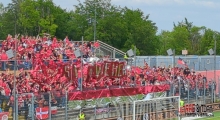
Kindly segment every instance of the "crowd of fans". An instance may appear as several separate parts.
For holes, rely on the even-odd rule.
[[[200,73],[193,70],[190,70],[187,66],[183,67],[179,67],[171,68],[170,66],[166,67],[149,67],[147,63],[145,63],[145,67],[141,68],[142,69],[140,73],[133,75],[129,75],[131,79],[136,79],[136,83],[139,83],[143,85],[154,85],[169,84],[170,86],[170,90],[167,90],[167,96],[174,96],[179,95],[183,99],[191,98],[199,97],[204,95],[208,96],[207,95],[211,96],[216,90],[216,82],[214,81],[208,80],[205,75],[203,75]]]
[[[16,83],[16,93],[20,94],[25,93],[33,93],[35,97],[35,107],[41,107],[48,104],[49,96],[49,91],[51,94],[52,105],[56,106],[65,107],[66,96],[66,91],[70,92],[79,89],[81,77],[81,59],[76,57],[74,51],[80,49],[83,53],[83,58],[95,57],[94,50],[96,43],[86,42],[83,43],[70,41],[67,36],[64,40],[57,40],[57,38],[46,35],[42,37],[18,36],[18,35],[13,38],[10,34],[7,39],[2,42],[0,50],[0,56],[2,73],[0,75],[0,109],[3,105],[3,101],[6,101],[7,105],[13,107],[14,101],[13,91],[14,89],[14,79]],[[189,92],[189,96],[193,97],[196,95],[202,96],[205,88],[206,93],[210,95],[212,88],[216,90],[216,83],[208,82],[205,77],[188,68],[181,68],[177,67],[173,68],[169,66],[167,67],[151,67],[145,62],[143,67],[131,67],[125,66],[127,75],[123,78],[123,82],[121,82],[117,79],[108,77],[106,81],[113,81],[103,86],[112,85],[123,85],[133,87],[152,85],[170,84],[171,88],[167,93],[171,95],[181,95],[181,98],[185,98]],[[76,83],[68,81],[68,79],[59,73],[64,69],[59,66],[67,62],[76,63],[78,67],[77,68],[78,78]],[[30,104],[31,95],[25,95],[21,96],[18,96],[19,108],[21,108]],[[16,77],[9,69],[14,69],[18,70]],[[13,55],[9,55],[8,51],[13,51]],[[105,57],[105,60],[110,60],[109,58]],[[91,87],[97,87],[96,85]],[[196,94],[196,88],[198,89]]]
[[[35,108],[44,105],[48,105],[48,102],[42,102],[49,98],[47,94],[43,95],[40,93],[45,93],[50,92],[52,99],[52,105],[64,107],[64,101],[65,91],[72,88],[65,77],[60,75],[60,77],[58,72],[61,68],[57,69],[61,64],[71,60],[74,62],[79,62],[80,64],[80,59],[75,57],[74,50],[80,50],[83,54],[83,58],[87,58],[93,56],[94,44],[90,42],[83,42],[85,43],[77,42],[72,42],[68,39],[68,35],[64,40],[59,40],[55,37],[51,37],[46,34],[42,37],[21,36],[17,35],[14,38],[10,35],[7,36],[6,40],[2,41],[0,51],[1,68],[0,81],[0,108],[4,107],[3,106],[3,101],[7,103],[7,106],[13,107],[14,101],[13,91],[14,89],[14,80],[16,83],[16,94],[29,93],[33,93],[35,97]],[[31,95],[21,95],[23,96],[18,96],[19,108],[21,108],[28,104],[30,99],[31,99]],[[12,70],[17,70],[16,77]]]

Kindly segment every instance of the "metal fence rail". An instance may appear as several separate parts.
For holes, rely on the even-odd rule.
[[[194,70],[197,71],[205,71],[214,70],[214,66],[216,66],[216,70],[220,70],[220,56],[217,56],[216,59],[216,65],[214,62],[214,58],[211,56],[195,56],[193,57],[189,56],[191,57],[186,57],[182,58],[186,63],[186,64],[189,68]],[[136,56],[136,59],[130,59],[128,60],[128,64],[132,64],[136,63],[136,66],[144,66],[145,61],[150,67],[172,67],[173,63],[173,57],[167,56]],[[1,63],[0,68],[1,66],[1,70],[10,69],[10,70],[19,69],[29,70],[33,68],[33,67],[37,65],[33,63],[35,62],[31,60],[17,60],[17,62],[16,62],[13,60],[10,60],[6,61],[0,61]],[[107,59],[113,61],[117,60],[120,61],[124,61],[124,58],[98,58],[98,60],[105,60]],[[178,59],[182,56],[176,56],[175,59],[175,66],[180,67],[185,67],[185,66],[178,64]],[[63,59],[61,60],[65,62],[72,61],[74,62],[74,60],[68,59]],[[89,61],[90,58],[83,58],[84,61]],[[48,64],[49,59],[48,61],[45,61],[44,64]],[[16,64],[16,67],[13,66]]]
[[[37,109],[40,107],[43,108],[47,108],[48,114],[47,120],[59,120],[63,119],[68,120],[78,120],[78,117],[81,111],[83,111],[87,120],[106,120],[117,119],[122,116],[125,119],[132,119],[133,115],[133,101],[141,99],[136,96],[132,96],[119,98],[107,98],[111,100],[108,100],[105,98],[89,100],[73,101],[68,101],[68,92],[61,93],[60,91],[54,91],[52,92],[44,92],[37,94],[29,93],[17,94],[17,98],[18,98],[16,102],[17,106],[16,110],[17,120],[34,120],[41,115],[45,114],[42,108],[41,114]],[[147,113],[152,120],[165,119],[173,118],[177,117],[177,113],[178,109],[175,109],[178,104],[176,104],[173,106],[171,105],[171,101],[157,101],[159,102],[152,102],[156,104],[156,108],[153,104],[144,102],[139,102],[136,106],[136,113],[137,117],[143,117]],[[7,112],[9,110],[9,118],[12,118],[12,110],[13,104],[6,104],[5,105],[6,101],[4,101],[3,110]],[[199,98],[198,100],[190,99],[189,103],[185,100],[185,104],[197,104],[201,105],[204,104],[204,100]],[[206,104],[210,104],[211,100],[208,96],[206,99]],[[215,107],[214,110],[218,108],[220,107]],[[216,103],[212,105],[216,106]]]
[[[144,62],[145,62],[151,67],[159,67],[157,66],[164,67],[172,67],[173,63],[175,63],[175,66],[180,67],[185,67],[182,65],[178,64],[178,59],[181,58],[186,64],[190,69],[194,69],[195,71],[199,71],[214,70],[214,66],[216,66],[216,70],[220,70],[220,56],[216,56],[216,65],[214,62],[214,57],[212,56],[175,56],[175,60],[173,60],[173,56],[136,56],[136,62],[135,60],[137,66],[144,66]]]

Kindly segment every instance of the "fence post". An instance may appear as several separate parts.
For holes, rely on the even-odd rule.
[[[19,119],[18,112],[18,94],[15,94],[16,102],[15,100],[16,107],[15,105],[16,113],[15,111],[16,115],[14,116],[15,118],[15,120],[18,120]]]
[[[68,94],[67,96],[68,92],[66,90],[65,93],[65,120],[68,120],[68,115],[67,106]]]
[[[48,92],[49,96],[49,120],[51,120],[51,92]]]
[[[32,112],[31,116],[32,120],[35,120],[34,115],[35,112],[34,107],[34,95],[35,94],[31,93],[32,98],[31,99],[31,114]]]
[[[95,101],[95,120],[96,120],[96,116],[97,106],[97,99],[99,98],[96,98]]]
[[[187,80],[187,85],[188,83],[187,87],[188,85],[187,98],[187,102],[189,105],[189,96],[190,92],[189,92],[191,88],[190,87],[190,83],[189,82],[191,81]]]
[[[115,60],[115,49],[114,47],[113,53],[113,57]]]
[[[155,112],[156,118],[155,116],[156,120],[158,120],[158,116],[157,107],[157,101],[155,101],[155,110],[156,114]]]
[[[93,112],[95,112],[95,116],[94,116],[96,120],[96,110],[97,112],[96,108],[97,104],[95,107],[95,111]]]
[[[220,100],[220,77],[218,75],[218,96]]]
[[[107,111],[108,109],[107,115],[109,119],[110,106],[110,103],[107,107],[108,107]],[[127,115],[127,114],[126,113],[126,115]]]
[[[197,89],[198,85],[197,84],[198,84],[196,80],[196,94],[195,93],[196,97],[196,105],[197,103],[197,98],[198,100],[197,96],[198,98],[198,93]]]
[[[204,93],[203,91],[204,100],[204,104],[206,104],[206,99],[205,101],[206,97],[206,80],[207,79],[203,78],[203,83],[204,87],[203,85],[204,89],[203,87]]]
[[[214,96],[214,84],[212,79],[212,81],[211,94],[211,101],[212,99],[211,103],[213,103],[214,99],[213,100]]]
[[[179,95],[181,99],[181,80],[180,76],[177,76],[177,77],[179,84],[178,83],[179,91]]]

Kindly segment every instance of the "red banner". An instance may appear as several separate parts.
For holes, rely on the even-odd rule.
[[[94,71],[93,66],[88,65],[90,66],[88,66],[87,75],[86,82],[90,82],[92,77],[93,77],[93,69]]]
[[[78,67],[74,64],[73,63],[71,69],[72,67],[71,71],[72,77],[73,80],[78,77],[77,68]]]
[[[126,72],[124,72],[125,67],[125,63],[119,63],[117,71],[117,75],[118,77],[122,77],[126,76]]]
[[[170,86],[168,85],[157,85],[159,86],[154,85],[150,85],[150,86],[131,87],[123,88],[113,88],[96,90],[82,91],[82,92],[80,91],[70,92],[68,96],[69,96],[69,100],[80,100],[91,99],[95,99],[105,97],[109,97],[128,96],[140,94],[146,94],[154,92],[160,92],[165,91],[170,89]]]
[[[82,74],[87,77],[83,77],[86,78],[86,82],[91,82],[91,78],[96,79],[96,81],[99,81],[102,77],[107,76],[105,77],[116,78],[121,78],[125,76],[126,75],[124,71],[125,67],[125,63],[123,62],[104,62],[102,63],[96,63],[93,65],[84,65],[83,68],[84,73]],[[78,75],[78,70],[76,66],[76,64],[67,63],[63,65],[62,66],[62,70],[58,70],[62,77],[63,75],[69,79],[67,80],[75,81],[77,79]]]
[[[110,77],[112,77],[113,73],[112,75],[113,71],[112,72],[113,67],[113,62],[107,62],[103,63],[105,64],[105,71],[104,69],[105,73],[104,72],[105,76]]]
[[[8,118],[9,112],[1,112],[0,115],[0,120],[8,120]]]

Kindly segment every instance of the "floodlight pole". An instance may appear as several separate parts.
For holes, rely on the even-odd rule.
[[[96,40],[96,13],[97,15],[96,10],[96,2],[95,4],[95,12],[94,25],[94,44]]]
[[[80,73],[81,74],[81,79],[80,82],[82,83],[80,84],[80,91],[82,91],[82,86],[83,86],[83,55],[80,53],[81,54],[81,65],[80,66],[82,67],[80,68],[81,69],[81,73]],[[82,41],[82,47],[83,47],[83,36],[82,36],[82,40],[81,41]],[[82,49],[84,49],[82,48]],[[81,51],[80,52],[81,52]]]
[[[188,92],[187,90],[188,95],[187,96],[187,101],[189,105],[189,94],[190,86],[189,88],[190,84],[188,79],[187,78],[187,82],[188,86],[187,84],[188,88]]]
[[[173,78],[172,78],[174,82],[175,78],[175,48],[173,51]],[[175,95],[174,90],[172,90],[173,96]],[[174,85],[172,85],[173,87],[174,87]],[[173,84],[173,83],[172,82],[172,84]],[[179,92],[180,92],[180,91],[179,90]],[[174,89],[174,88],[173,88],[173,89]]]
[[[175,68],[175,48],[173,51],[173,68]]]
[[[179,84],[178,83],[179,87],[179,95],[181,99],[181,80],[180,76],[178,76],[178,80]]]
[[[134,65],[136,68],[136,46],[134,46]]]
[[[203,94],[204,104],[206,104],[206,99],[205,101],[206,97],[205,99],[206,93],[205,86],[207,85],[205,85],[207,77],[206,80],[203,76],[203,88],[204,86],[203,90]]]
[[[17,53],[16,55],[17,49],[16,51],[17,47],[17,39],[16,41],[17,37],[16,36],[15,43],[15,48],[14,59],[15,57],[14,62],[14,74],[13,87],[13,91],[14,101],[13,116],[13,120],[17,120],[16,109],[17,106],[16,105],[17,96],[16,93],[16,73],[17,59]]]
[[[136,46],[134,46],[134,65],[136,68]],[[134,79],[135,83],[134,84],[136,88],[137,83],[136,85],[136,81],[137,79],[134,75],[134,77],[135,81]],[[133,62],[133,61],[132,60],[132,62]],[[132,63],[131,62],[131,64],[132,64]]]
[[[215,39],[215,44],[214,44],[214,81],[215,81],[215,83],[217,83],[216,81],[216,36],[214,38]],[[215,102],[215,93],[216,91],[214,91],[214,102]],[[219,83],[218,83],[219,86]],[[218,87],[220,87],[218,86]],[[220,89],[218,88],[218,89]],[[220,92],[218,91],[218,92]]]

